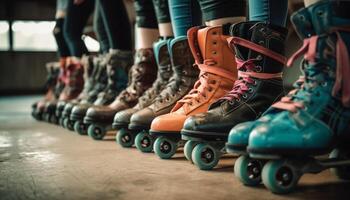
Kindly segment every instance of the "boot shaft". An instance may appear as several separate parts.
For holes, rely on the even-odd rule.
[[[106,59],[106,67],[108,79],[108,84],[107,86],[108,90],[111,90],[117,93],[118,93],[127,87],[128,79],[128,72],[133,62],[133,55],[131,51],[115,50],[110,50],[110,51],[105,59]]]
[[[155,58],[153,50],[151,49],[139,49],[135,54],[134,62],[133,66],[129,69],[128,85],[126,89],[122,91],[114,101],[109,106],[110,108],[118,110],[124,108],[130,108],[136,105],[138,100],[141,96],[147,89],[151,87],[157,75],[157,67]]]
[[[237,78],[237,71],[235,59],[234,55],[229,47],[227,43],[227,39],[229,38],[228,25],[223,26],[209,27],[197,27],[191,28],[188,32],[188,36],[192,54],[195,59],[195,64],[200,65],[210,63],[211,67],[219,68],[233,74],[231,75]]]
[[[230,34],[234,37],[238,37],[253,43],[252,45],[250,44],[244,45],[238,44],[234,45],[234,47],[237,58],[243,61],[254,60],[255,67],[252,71],[259,73],[281,73],[284,67],[285,45],[286,38],[288,30],[285,28],[268,24],[263,22],[256,22],[252,21],[250,22],[244,22],[236,24],[231,26]],[[263,52],[260,52],[252,46],[255,45],[259,47],[257,48],[264,49]],[[279,54],[275,57],[271,57],[276,54]],[[243,72],[247,70],[243,68]]]

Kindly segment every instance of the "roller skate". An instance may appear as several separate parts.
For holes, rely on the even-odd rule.
[[[47,91],[43,99],[40,100],[32,105],[32,114],[33,118],[40,121],[43,120],[44,109],[45,107],[46,102],[51,101],[53,101],[58,98],[59,94],[60,91],[56,89],[56,85],[58,84],[58,78],[60,71],[60,63],[58,62],[51,62],[46,64],[47,74],[48,72],[47,79],[47,80],[45,84],[45,87]]]
[[[60,69],[56,86],[55,87],[56,92],[57,90],[58,97],[49,101],[43,102],[45,104],[42,106],[43,112],[42,117],[44,121],[54,124],[57,124],[58,122],[58,118],[57,118],[55,113],[58,101],[60,95],[63,91],[65,87],[66,83],[67,75],[67,58],[61,58],[60,61]]]
[[[293,191],[302,175],[306,173],[318,173],[329,168],[341,179],[350,180],[350,152],[348,144],[350,137],[348,133],[350,118],[349,79],[345,78],[350,75],[349,53],[350,41],[350,20],[337,16],[331,1],[321,1],[294,14],[293,21],[298,30],[299,34],[305,38],[303,47],[292,56],[289,64],[300,55],[304,54],[304,60],[302,66],[304,77],[304,82],[302,86],[285,97],[275,104],[266,112],[257,125],[253,125],[248,142],[247,150],[251,158],[267,163],[262,167],[261,176],[262,181],[267,188],[274,193],[283,194]],[[248,167],[246,162],[237,163],[244,173],[245,169],[255,168],[254,164]],[[321,159],[317,157],[330,152],[329,159]]]
[[[61,117],[60,119],[64,122],[62,124],[64,128],[65,128],[72,131],[74,130],[74,121],[70,120],[70,115],[72,110],[74,106],[79,104],[80,103],[91,103],[95,100],[97,95],[91,95],[91,92],[95,83],[95,81],[94,77],[98,67],[93,65],[93,56],[83,56],[81,60],[82,64],[84,68],[84,86],[83,90],[76,99],[74,99],[68,102],[65,102],[64,107],[61,114],[60,113]]]
[[[134,143],[135,135],[144,129],[143,124],[141,126],[133,124],[128,130],[131,116],[138,111],[143,109],[149,106],[165,87],[166,87],[173,72],[171,66],[170,58],[168,53],[167,40],[161,40],[154,44],[154,50],[157,63],[158,67],[157,78],[153,84],[139,99],[137,105],[132,108],[121,111],[117,113],[114,117],[113,125],[113,129],[118,130],[116,134],[116,141],[123,147],[131,147]]]
[[[82,122],[88,109],[94,105],[106,105],[110,103],[114,100],[115,96],[115,92],[108,92],[110,87],[108,84],[107,65],[104,61],[106,56],[104,55],[99,55],[98,57],[94,57],[93,62],[96,70],[94,74],[94,84],[92,90],[88,94],[90,97],[91,101],[79,103],[73,107],[71,112],[69,118],[74,127],[74,131],[81,135],[87,135],[87,125]]]
[[[229,25],[224,25],[226,26],[206,27],[201,29],[197,27],[193,28],[188,31],[189,44],[195,60],[195,65],[199,66],[200,72],[199,79],[195,84],[193,89],[188,94],[178,101],[169,114],[162,115],[154,119],[152,123],[150,133],[157,137],[153,147],[156,154],[163,159],[169,159],[174,155],[179,147],[185,145],[181,139],[181,130],[186,119],[191,116],[200,113],[207,112],[209,105],[217,100],[229,91],[232,87],[234,82],[237,78],[237,70],[236,63],[234,59],[234,55],[227,44]]]
[[[84,123],[89,124],[88,131],[89,136],[96,140],[102,140],[103,138],[109,130],[112,130],[112,126],[114,115],[118,112],[132,107],[136,105],[138,100],[145,91],[152,86],[157,74],[156,64],[153,51],[152,49],[141,49],[136,52],[134,65],[131,68],[129,72],[129,82],[127,88],[120,93],[112,103],[107,106],[94,106],[89,108],[84,119]]]
[[[92,104],[80,104],[74,107],[72,113],[70,117],[71,120],[75,121],[74,126],[74,130],[81,135],[86,135],[89,124],[84,123],[84,118],[89,108],[95,106],[106,106],[112,103],[122,90],[126,88],[128,80],[127,79],[127,72],[128,68],[132,65],[133,58],[131,52],[125,55],[124,51],[119,51],[111,50],[107,62],[107,66],[100,66],[100,72],[97,78],[99,79],[98,84],[95,85],[95,92],[98,93],[98,97],[96,101]],[[109,83],[105,84],[105,79]]]
[[[229,44],[235,52],[239,78],[235,83],[231,91],[211,105],[208,112],[192,116],[185,121],[182,132],[182,138],[188,141],[184,149],[186,157],[197,166],[200,170],[210,170],[216,166],[221,156],[225,153],[225,144],[231,128],[239,123],[256,119],[270,106],[281,97],[284,93],[282,77],[282,72],[285,61],[284,52],[284,43],[287,32],[287,30],[281,27],[277,27],[260,22],[243,22],[231,26],[230,33],[233,37],[229,39]]]

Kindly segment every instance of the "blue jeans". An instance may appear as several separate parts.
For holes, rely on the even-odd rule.
[[[262,21],[270,23],[274,25],[282,26],[285,27],[286,25],[287,16],[288,4],[288,0],[249,0],[249,20],[252,21]]]

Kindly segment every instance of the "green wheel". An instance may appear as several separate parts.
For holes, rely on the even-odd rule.
[[[184,148],[184,154],[187,160],[188,160],[192,163],[193,163],[192,158],[192,152],[194,148],[198,143],[199,142],[192,141],[190,140],[186,142]]]
[[[49,114],[48,117],[48,122],[53,124],[57,124],[58,121],[56,115],[52,114]]]
[[[78,134],[83,135],[87,135],[87,127],[85,123],[84,125],[84,123],[80,121],[76,121],[74,124],[74,129]]]
[[[88,135],[95,140],[102,140],[106,133],[104,127],[97,125],[91,124],[88,129]]]
[[[74,121],[73,121],[69,119],[68,120],[67,129],[71,131],[74,131]]]
[[[261,183],[261,172],[263,167],[263,163],[260,161],[253,159],[252,159],[248,156],[240,156],[235,162],[234,169],[234,173],[237,178],[245,185],[251,186],[255,186]]]
[[[148,133],[144,131],[138,133],[135,139],[135,145],[139,151],[140,150],[142,152],[152,152],[153,148],[154,138]]]
[[[132,146],[134,143],[134,135],[129,131],[125,129],[122,129],[117,132],[116,142],[122,146],[122,147],[127,148],[132,147]]]
[[[169,159],[175,154],[178,147],[177,143],[165,137],[160,137],[156,139],[154,143],[153,148],[156,154],[157,155],[162,159]]]
[[[67,129],[68,129],[68,128],[69,124],[68,126],[69,122],[69,118],[63,118],[63,127]]]
[[[295,171],[295,169],[293,166],[289,165],[283,160],[274,160],[267,162],[263,168],[262,173],[262,180],[265,186],[272,192],[278,194],[284,194],[289,193],[294,190],[297,184],[300,177]]]
[[[330,169],[332,173],[336,175],[339,179],[346,180],[350,180],[350,166],[339,166],[341,167],[332,168]],[[329,158],[334,159],[349,160],[350,155],[349,151],[343,151],[339,149],[334,149],[329,156]]]
[[[194,163],[199,169],[204,170],[210,170],[214,168],[218,163],[219,159],[219,151],[210,145],[208,144],[200,143],[195,146],[192,152],[192,154],[191,156]]]
[[[63,127],[63,118],[61,116],[58,120],[58,124]]]

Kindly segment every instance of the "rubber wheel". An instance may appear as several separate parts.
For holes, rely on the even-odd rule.
[[[332,173],[336,175],[339,179],[346,180],[350,180],[350,166],[339,166],[341,167],[332,168],[330,169]],[[339,149],[334,149],[329,156],[329,158],[334,159],[349,160],[350,154],[350,152],[348,151],[343,151]]]
[[[68,126],[69,122],[69,118],[63,118],[63,127],[67,129],[68,129],[68,128],[69,124]]]
[[[284,160],[274,160],[266,163],[262,171],[262,180],[265,186],[272,192],[278,194],[284,194],[292,192],[295,188],[297,184],[300,177],[300,176],[295,173],[295,171],[294,167],[286,164]]]
[[[132,146],[134,143],[134,135],[129,131],[125,129],[122,129],[117,132],[116,142],[122,146],[122,147],[127,148],[132,147]]]
[[[58,124],[63,127],[63,118],[61,116],[58,120]]]
[[[69,119],[67,125],[67,129],[71,131],[74,131],[74,121],[73,121]]]
[[[88,135],[95,140],[102,140],[104,137],[106,133],[104,127],[97,125],[91,124],[88,129]]]
[[[187,160],[188,160],[192,163],[193,163],[192,156],[192,152],[194,148],[198,143],[199,142],[192,141],[190,140],[186,142],[184,148],[184,154]]]
[[[210,170],[214,168],[218,163],[219,159],[219,152],[215,148],[208,144],[200,143],[195,146],[192,152],[192,159],[194,163],[199,169],[204,170]]]
[[[245,185],[250,186],[255,186],[260,184],[261,182],[261,173],[263,166],[262,162],[259,161],[251,158],[248,156],[240,156],[235,162],[234,169],[234,173],[237,178]]]
[[[53,114],[49,114],[48,117],[48,122],[53,124],[57,124],[58,121],[56,116]]]
[[[144,131],[143,131],[139,133],[138,133],[135,139],[135,144],[136,148],[142,152],[146,153],[151,152],[153,151],[153,147],[154,139],[150,134]]]
[[[173,141],[165,137],[164,137],[160,136],[162,137],[157,138],[154,143],[153,148],[156,154],[157,155],[162,159],[170,159],[176,152],[178,147],[176,142]]]
[[[87,135],[87,128],[85,123],[84,125],[84,123],[80,121],[76,121],[74,124],[74,131],[81,135]]]

